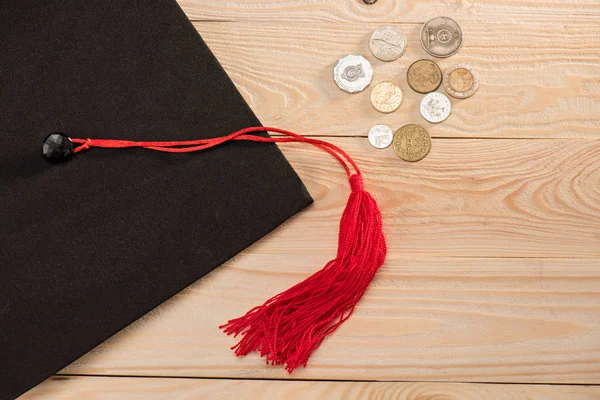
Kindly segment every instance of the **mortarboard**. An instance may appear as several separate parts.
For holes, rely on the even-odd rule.
[[[304,185],[273,142],[298,142],[313,145],[333,155],[347,170],[352,189],[340,227],[338,255],[323,268],[302,282],[223,326],[226,333],[242,335],[235,349],[238,356],[257,350],[272,364],[285,364],[288,371],[304,364],[323,339],[347,319],[385,257],[385,246],[377,204],[363,188],[359,169],[345,152],[330,144],[275,128],[264,129],[174,0],[133,1],[63,0],[52,2],[23,0],[0,2],[0,146],[0,178],[3,184],[0,202],[0,400],[14,398],[57,371],[253,243],[312,202]],[[265,130],[284,135],[270,138]]]

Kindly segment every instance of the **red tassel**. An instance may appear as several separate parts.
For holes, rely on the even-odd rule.
[[[142,142],[102,139],[71,139],[73,143],[79,144],[74,154],[92,147],[115,148],[141,147],[152,150],[177,153],[200,151],[217,146],[231,140],[245,140],[259,142],[300,142],[310,144],[329,153],[341,163],[350,179],[351,193],[341,219],[337,255],[335,259],[327,263],[325,267],[298,284],[266,301],[263,305],[254,308],[242,317],[232,320],[220,327],[225,333],[243,337],[232,349],[239,357],[257,350],[271,365],[285,365],[285,369],[290,373],[299,366],[306,366],[310,355],[318,348],[325,338],[336,330],[352,313],[386,256],[386,244],[382,229],[381,213],[373,197],[364,189],[360,170],[354,161],[342,150],[333,144],[320,140],[309,138],[277,128],[250,127],[223,137],[188,141],[156,142]],[[256,136],[251,133],[269,131],[282,134],[288,137],[270,137]]]
[[[242,317],[230,321],[221,327],[226,334],[242,335],[240,342],[232,348],[238,356],[243,356],[253,351],[257,351],[272,365],[285,364],[285,369],[290,373],[299,366],[306,366],[310,356],[320,345],[325,338],[336,330],[344,321],[348,319],[379,268],[384,263],[386,252],[386,244],[382,229],[381,214],[376,202],[369,193],[364,190],[361,175],[355,174],[350,179],[352,190],[341,220],[337,256],[323,268],[293,287],[273,297],[260,306],[254,308]]]

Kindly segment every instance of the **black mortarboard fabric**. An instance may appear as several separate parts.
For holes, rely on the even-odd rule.
[[[259,122],[175,0],[0,0],[0,262],[0,400],[12,399],[47,378],[274,229],[279,224],[312,202],[307,190],[275,144],[235,142],[194,154],[165,154],[142,149],[93,149],[62,164],[52,164],[42,156],[42,143],[48,134],[61,131],[73,137],[122,138],[133,140],[190,140],[221,136]]]

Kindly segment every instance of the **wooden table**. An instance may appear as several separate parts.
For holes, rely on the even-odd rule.
[[[382,207],[390,255],[353,315],[311,358],[309,367],[288,375],[282,368],[266,367],[257,354],[237,359],[229,349],[234,342],[216,327],[316,271],[335,254],[337,225],[349,190],[342,169],[327,156],[303,146],[281,145],[317,203],[235,258],[24,396],[28,399],[122,399],[273,398],[400,399],[511,398],[600,399],[600,356],[600,4],[598,0],[460,1],[380,0],[369,6],[361,0],[181,0],[183,8],[263,123],[325,138],[347,150],[364,169],[366,183]],[[417,112],[421,96],[409,89],[405,77],[408,64],[426,56],[417,39],[423,22],[441,14],[458,20],[465,32],[463,48],[453,58],[437,60],[443,69],[458,61],[472,64],[479,72],[482,83],[474,98],[452,101],[454,111],[448,120],[438,125],[427,124]],[[400,110],[387,116],[376,112],[368,101],[369,92],[351,95],[338,90],[331,77],[335,61],[350,52],[369,57],[375,70],[374,81],[392,80],[402,88],[405,98]],[[391,149],[375,150],[364,137],[372,125],[385,123],[396,129],[405,123],[421,123],[433,137],[432,153],[420,163],[399,161]],[[389,63],[378,61],[367,50],[370,32],[385,22],[399,26],[408,36],[408,48],[402,59]]]

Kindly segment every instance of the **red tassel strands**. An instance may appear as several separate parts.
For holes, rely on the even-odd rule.
[[[239,343],[232,348],[239,357],[257,350],[269,365],[282,365],[290,373],[299,366],[306,366],[309,358],[327,336],[334,332],[341,324],[349,318],[386,256],[386,244],[382,229],[381,213],[373,197],[364,189],[360,170],[348,154],[333,144],[320,140],[309,138],[281,129],[265,127],[250,127],[219,138],[190,141],[160,142],[141,142],[118,140],[88,139],[72,139],[73,143],[80,144],[73,151],[78,152],[92,147],[113,148],[139,147],[166,152],[181,153],[205,150],[232,140],[245,140],[259,142],[296,142],[307,143],[327,152],[337,159],[346,171],[350,181],[351,192],[340,222],[337,256],[320,270],[291,288],[269,299],[265,303],[250,310],[244,316],[232,320],[220,327],[227,334],[241,337]],[[286,137],[264,137],[251,134],[262,130],[282,134]]]

